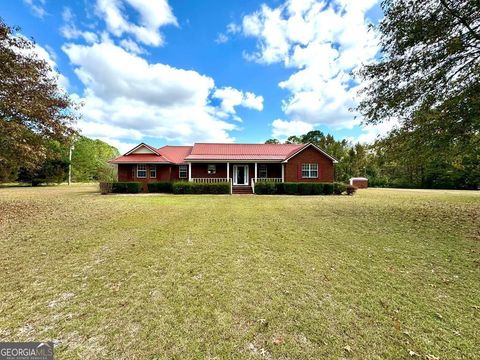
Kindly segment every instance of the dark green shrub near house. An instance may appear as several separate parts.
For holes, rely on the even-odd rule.
[[[230,194],[230,183],[226,182],[218,183],[197,183],[180,181],[173,183],[172,189],[174,194]]]
[[[276,194],[285,194],[285,190],[284,183],[275,183]]]
[[[258,194],[275,194],[277,193],[277,189],[275,183],[273,182],[265,182],[261,181],[263,182],[256,182],[255,185],[255,193]]]
[[[298,194],[298,183],[290,183],[286,182],[288,183],[284,183],[284,186],[285,194],[290,195],[294,195]]]
[[[323,194],[328,195],[332,195],[334,192],[334,184],[332,183],[324,183],[323,186]]]
[[[347,185],[343,183],[339,182],[335,182],[337,183],[334,183],[334,194],[336,195],[340,195],[345,192],[346,192],[347,188]]]
[[[255,194],[277,194],[300,195],[327,195],[336,194],[339,192],[335,192],[335,187],[333,183],[304,182],[290,182],[284,183],[262,182],[257,182],[255,185]],[[339,188],[342,192],[346,190],[346,185],[339,183]]]
[[[149,194],[150,193],[172,193],[173,189],[172,182],[152,182],[147,184]]]
[[[313,188],[312,183],[300,183],[297,185],[298,193],[298,194],[303,195],[309,195],[313,194]]]
[[[139,193],[142,191],[143,185],[141,182],[114,182],[116,183],[112,183],[112,193]]]

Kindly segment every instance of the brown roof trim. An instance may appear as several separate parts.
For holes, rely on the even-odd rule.
[[[308,143],[297,151],[286,158],[283,162],[286,163],[286,162],[306,149],[311,146],[315,148],[318,151],[333,161],[333,163],[338,163],[338,161],[333,157],[320,148],[314,144],[312,143]]]

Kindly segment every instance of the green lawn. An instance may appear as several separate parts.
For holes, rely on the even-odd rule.
[[[70,187],[0,188],[0,341],[55,340],[57,359],[143,359],[184,358],[359,359],[410,358],[409,352],[414,351],[422,358],[432,355],[441,359],[480,359],[480,192],[444,191],[364,190],[351,197],[236,196],[98,195],[94,185],[77,185]]]

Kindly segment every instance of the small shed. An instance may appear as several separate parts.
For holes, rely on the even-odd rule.
[[[359,189],[364,188],[368,188],[368,179],[364,177],[352,177],[354,178],[350,178],[350,185],[352,185]]]

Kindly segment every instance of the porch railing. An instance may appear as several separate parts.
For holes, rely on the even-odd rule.
[[[282,182],[282,178],[256,178],[255,181],[258,182]]]
[[[228,182],[231,180],[227,178],[192,178],[191,180],[192,182],[201,183],[215,183]]]

